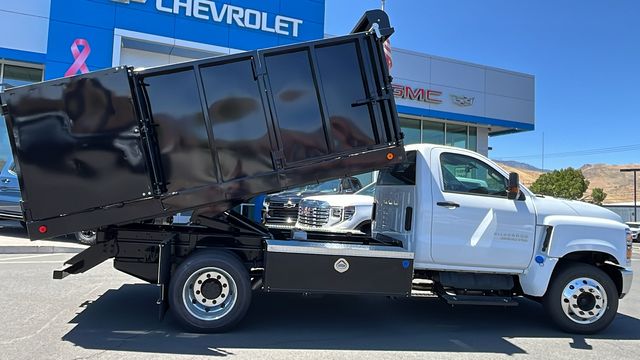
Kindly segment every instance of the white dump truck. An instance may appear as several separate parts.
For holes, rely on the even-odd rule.
[[[182,326],[195,331],[226,331],[239,323],[251,305],[252,291],[399,296],[408,297],[434,293],[451,304],[517,306],[516,297],[524,296],[541,301],[555,323],[570,333],[593,333],[604,329],[615,317],[619,300],[628,293],[631,282],[631,233],[618,216],[597,206],[537,196],[519,184],[517,173],[508,174],[486,158],[469,151],[433,145],[414,145],[404,148],[388,70],[384,59],[383,44],[393,31],[384,11],[366,11],[351,35],[141,70],[121,67],[10,89],[0,94],[1,110],[5,117],[21,189],[23,217],[31,239],[41,239],[96,228],[96,243],[67,261],[64,269],[53,272],[56,279],[84,272],[112,257],[116,269],[158,286],[161,315],[169,307]],[[371,234],[278,231],[266,228],[229,210],[257,195],[379,169]],[[193,210],[189,224],[154,221]]]

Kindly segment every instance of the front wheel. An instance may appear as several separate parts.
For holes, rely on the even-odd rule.
[[[607,274],[595,266],[581,263],[574,263],[559,270],[552,279],[548,290],[543,299],[543,304],[552,321],[563,330],[571,333],[588,334],[596,333],[606,328],[615,318],[618,306],[618,293],[615,284]]]
[[[178,320],[188,329],[199,332],[222,332],[235,326],[245,316],[251,301],[251,292],[250,279],[248,271],[236,256],[231,253],[209,250],[194,253],[178,266],[171,279],[169,299],[171,310]]]

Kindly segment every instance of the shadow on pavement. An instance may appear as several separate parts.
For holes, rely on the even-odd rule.
[[[517,354],[526,352],[508,340],[513,337],[546,338],[566,338],[568,347],[590,350],[589,339],[640,340],[640,320],[620,314],[609,328],[601,334],[585,337],[566,334],[553,329],[537,303],[522,299],[518,308],[461,306],[453,308],[436,298],[414,299],[392,299],[381,297],[341,296],[305,297],[295,294],[255,294],[252,305],[244,321],[232,332],[221,334],[203,334],[183,333],[169,313],[164,321],[158,321],[155,303],[158,294],[156,286],[144,284],[125,284],[120,289],[107,291],[95,301],[80,305],[85,309],[69,322],[77,324],[63,339],[81,347],[91,349],[132,351],[136,352],[226,356],[230,353],[221,349],[287,349],[421,351],[445,351]]]

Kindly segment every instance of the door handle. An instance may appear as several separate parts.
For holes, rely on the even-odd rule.
[[[437,205],[442,207],[446,207],[452,209],[460,207],[461,206],[457,203],[449,201],[446,201],[442,202],[437,202]]]

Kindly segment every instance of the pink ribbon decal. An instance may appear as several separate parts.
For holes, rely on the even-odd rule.
[[[72,76],[78,73],[79,70],[82,74],[90,72],[86,64],[86,61],[91,51],[91,49],[87,40],[80,38],[75,39],[70,48],[72,54],[74,58],[74,61],[64,75],[65,77]],[[79,49],[79,46],[82,46],[82,50]]]

